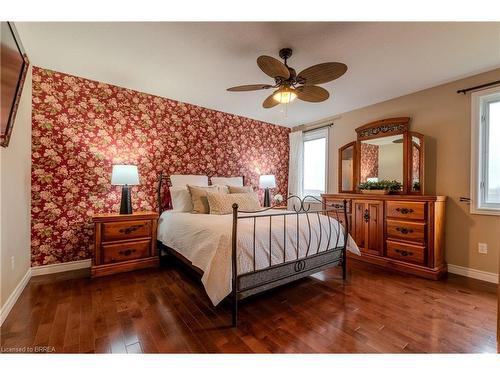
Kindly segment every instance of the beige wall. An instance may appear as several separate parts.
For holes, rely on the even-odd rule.
[[[1,279],[0,298],[2,307],[30,267],[30,200],[31,178],[31,106],[32,82],[31,69],[29,69],[23,90],[21,99],[10,141],[9,146],[0,150],[1,168],[1,186],[0,191],[1,197],[0,212],[1,238],[0,242],[1,260]],[[14,257],[14,269],[11,268],[11,257]]]
[[[378,154],[378,176],[379,180],[396,180],[402,183],[403,179],[403,167],[402,163],[403,155],[403,144],[386,144],[379,146]]]
[[[459,202],[459,196],[469,197],[470,165],[470,95],[457,94],[456,90],[500,79],[500,69],[492,71],[450,83],[342,114],[330,131],[330,157],[329,192],[337,192],[337,148],[356,139],[355,128],[372,121],[385,118],[404,116],[411,117],[410,129],[425,134],[426,169],[425,193],[430,194],[448,195],[446,227],[446,258],[448,263],[494,273],[498,272],[500,245],[500,216],[471,215],[467,204]],[[479,254],[477,250],[478,242],[488,243],[488,255]]]

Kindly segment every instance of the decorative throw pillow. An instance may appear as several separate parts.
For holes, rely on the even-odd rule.
[[[207,193],[210,192],[216,193],[220,193],[220,188],[217,186],[204,187],[189,185],[187,185],[190,194],[193,207],[192,213],[203,214],[209,214],[210,210],[207,198]]]
[[[171,197],[173,211],[182,212],[190,212],[193,210],[193,206],[190,194],[188,188],[185,186],[173,186],[169,188]]]
[[[254,191],[252,186],[228,186],[229,192],[230,194],[241,193],[253,193]]]
[[[219,215],[232,213],[233,208],[231,207],[234,203],[238,204],[239,210],[246,211],[256,211],[261,208],[259,202],[257,193],[254,192],[250,193],[246,193],[224,194],[213,192],[207,192],[207,197],[210,209],[210,214],[215,214]]]

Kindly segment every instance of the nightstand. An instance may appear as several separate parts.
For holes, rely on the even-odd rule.
[[[145,212],[136,212],[132,214],[98,214],[93,217],[95,238],[91,272],[92,277],[102,276],[144,268],[151,267],[155,267],[159,265],[159,259],[156,247],[156,240],[158,213],[147,211]]]

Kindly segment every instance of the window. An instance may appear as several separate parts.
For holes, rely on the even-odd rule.
[[[323,129],[310,131],[303,134],[303,165],[302,188],[303,197],[309,195],[318,197],[321,194],[326,192],[327,171],[328,157],[328,128],[321,128]]]
[[[471,196],[472,200],[471,213],[500,215],[500,88],[497,87],[492,89],[480,91],[472,94],[472,112],[471,126],[472,130],[471,185]]]

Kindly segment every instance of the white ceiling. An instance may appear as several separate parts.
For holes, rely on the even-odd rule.
[[[500,23],[295,23],[291,22],[281,23],[172,23],[32,23],[16,22],[17,29],[30,59],[34,65],[190,103],[281,125],[292,126],[310,122],[488,70],[500,67]],[[238,93],[225,91],[230,86],[257,83],[272,83],[272,79],[258,69],[256,59],[262,53],[276,57],[281,47],[292,47],[294,52],[288,64],[298,71],[320,62],[339,61],[348,65],[349,71],[337,80],[323,86],[331,92],[331,98],[322,103],[307,103],[296,100],[289,106],[286,118],[279,105],[272,109],[263,109],[261,102],[272,92],[268,90]]]

